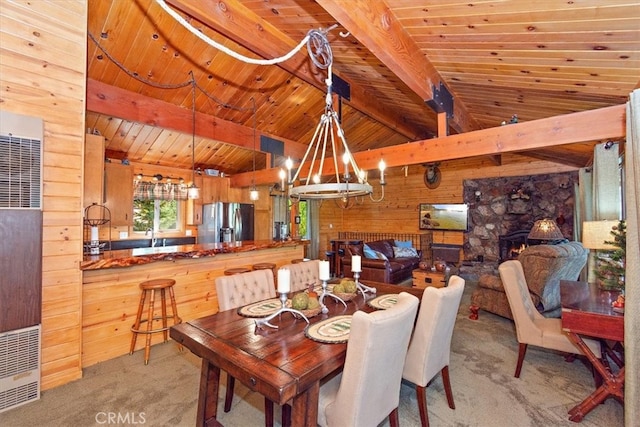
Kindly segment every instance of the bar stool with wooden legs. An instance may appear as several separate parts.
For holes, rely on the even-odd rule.
[[[146,334],[146,340],[144,358],[145,365],[147,365],[150,357],[151,335],[158,332],[163,332],[164,342],[168,341],[168,319],[173,317],[174,325],[181,323],[180,317],[178,317],[177,308],[173,287],[176,281],[172,279],[154,279],[140,283],[141,295],[135,322],[131,329],[133,333],[130,349],[130,355],[134,352],[138,334]],[[156,291],[160,290],[161,308],[161,316],[154,316],[154,307]],[[142,315],[147,295],[149,295],[149,301],[147,318],[143,320]],[[166,291],[168,290],[172,312],[172,316],[167,314]],[[153,322],[162,320],[162,328],[153,329]],[[147,322],[146,330],[141,329],[141,324]]]

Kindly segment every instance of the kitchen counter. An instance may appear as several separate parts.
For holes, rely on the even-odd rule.
[[[267,240],[260,241],[245,241],[218,243],[165,246],[106,251],[101,255],[84,256],[80,266],[80,270],[92,270],[128,267],[162,261],[174,261],[178,259],[196,259],[210,257],[220,254],[226,254],[301,245],[308,244],[308,241],[300,240],[277,241]]]
[[[226,269],[242,267],[251,268],[254,264],[267,262],[275,264],[279,268],[305,256],[305,247],[309,242],[305,240],[279,241],[264,240],[229,243],[198,244],[108,251],[96,259],[86,258],[81,267],[83,280],[82,299],[82,362],[84,367],[129,353],[131,338],[130,328],[134,323],[140,300],[140,283],[147,280],[162,279],[172,279],[176,281],[174,289],[179,315],[183,322],[213,314],[219,311],[215,279],[223,275]],[[164,334],[151,334],[152,344],[162,343]],[[137,349],[143,348],[145,340],[138,340]],[[162,308],[156,303],[156,313]]]

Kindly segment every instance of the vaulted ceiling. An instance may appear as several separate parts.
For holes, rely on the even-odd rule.
[[[520,123],[623,104],[640,79],[640,3],[625,0],[541,1],[519,0],[483,0],[478,2],[394,0],[167,0],[168,5],[202,34],[237,53],[254,58],[274,58],[287,54],[313,29],[331,29],[327,35],[333,55],[332,72],[350,86],[349,98],[336,103],[351,152],[401,147],[410,142],[498,127],[516,115]],[[253,165],[254,132],[284,142],[285,154],[298,158],[311,140],[325,103],[327,73],[313,65],[306,45],[288,60],[275,65],[252,65],[228,55],[192,34],[154,0],[89,0],[87,128],[105,136],[109,155],[141,163],[192,168],[192,105],[196,109],[195,165],[234,174],[250,171]],[[552,145],[534,150],[523,146],[523,154],[577,166],[589,165],[594,141],[582,140],[574,144]],[[444,121],[447,93],[452,95],[453,115]],[[266,156],[262,153],[255,158],[259,169],[266,167]]]

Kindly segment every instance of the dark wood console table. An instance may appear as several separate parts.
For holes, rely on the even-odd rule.
[[[596,285],[582,282],[560,280],[562,315],[562,324],[563,330],[567,331],[571,340],[580,348],[602,378],[602,384],[592,393],[579,404],[569,411],[569,420],[580,423],[584,416],[607,398],[612,396],[623,404],[624,398],[624,366],[621,366],[617,373],[613,373],[589,348],[584,342],[581,335],[623,343],[624,339],[624,315],[613,311],[611,303],[617,299],[619,292],[600,290]]]

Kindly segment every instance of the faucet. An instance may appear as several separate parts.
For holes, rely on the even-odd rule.
[[[150,231],[151,235],[151,246],[152,248],[156,246],[157,240],[155,237],[154,230],[153,228],[147,228],[146,232],[145,230],[145,235],[146,237],[149,233]]]

